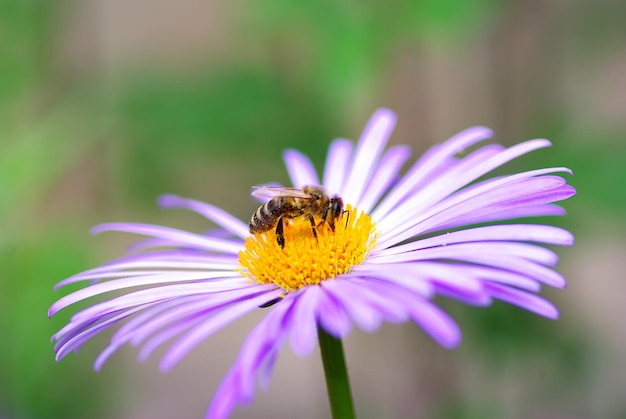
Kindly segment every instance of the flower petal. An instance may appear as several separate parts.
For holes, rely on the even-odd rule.
[[[492,136],[492,131],[483,127],[473,127],[458,133],[443,144],[432,147],[422,158],[418,160],[397,185],[389,193],[377,208],[371,214],[375,220],[383,220],[389,212],[419,186],[425,183],[428,179],[432,178],[433,173],[440,173],[441,169],[449,166],[450,159],[456,154],[466,148],[476,143],[484,140]]]
[[[317,341],[317,335],[316,308],[319,297],[319,287],[315,286],[311,286],[303,289],[300,291],[291,314],[294,318],[293,322],[299,326],[290,329],[290,336],[291,348],[296,355],[303,357],[309,355],[315,348]]]
[[[543,243],[557,245],[569,245],[573,244],[573,235],[569,232],[561,228],[547,225],[525,224],[510,224],[506,225],[501,225],[485,226],[450,232],[385,249],[378,250],[371,258],[408,252],[416,250],[439,246],[445,246],[457,243],[465,243],[489,241],[523,241]]]
[[[217,292],[227,291],[251,287],[250,283],[241,277],[234,280],[228,280],[207,282],[178,284],[155,287],[127,293],[117,297],[97,303],[75,314],[71,319],[88,319],[94,317],[101,316],[121,310],[139,305],[146,304],[151,302],[164,301],[191,295],[219,293]],[[54,315],[57,311],[77,301],[67,301],[63,307],[55,303],[49,311],[50,316]],[[255,285],[255,287],[261,287],[261,285]]]
[[[290,178],[294,187],[299,188],[309,185],[319,185],[319,181],[316,170],[308,157],[301,153],[295,150],[288,150],[284,152],[283,156]]]
[[[111,223],[107,224],[102,224],[93,228],[91,233],[96,234],[105,231],[120,231],[145,235],[152,236],[170,241],[181,247],[188,248],[195,248],[224,253],[230,253],[237,254],[243,247],[240,241],[223,240],[214,238],[206,237],[176,229],[145,224],[133,223]]]
[[[364,191],[365,187],[371,178],[372,174],[371,169],[379,158],[395,125],[397,119],[394,113],[386,109],[379,109],[374,114],[364,130],[356,148],[344,188],[340,193],[345,202],[357,206]]]
[[[281,290],[275,290],[268,295],[263,293],[259,296],[238,301],[236,304],[231,304],[210,318],[202,322],[177,340],[167,351],[163,357],[159,365],[161,371],[168,371],[191,351],[194,347],[220,329],[238,318],[256,309],[262,304],[268,301],[268,296],[276,298],[281,294]]]
[[[346,179],[346,172],[349,164],[349,160],[354,146],[351,141],[343,139],[339,139],[332,142],[329,148],[325,165],[323,183],[323,185],[329,194],[340,194],[343,190]]]
[[[96,310],[92,307],[77,313],[67,325],[53,336],[51,340],[58,340],[55,349],[59,360],[73,350],[77,350],[88,340],[105,329],[137,313],[141,312],[121,327],[112,337],[111,344],[96,361],[95,368],[100,369],[105,360],[120,347],[127,342],[138,344],[153,332],[163,327],[168,323],[180,319],[181,315],[203,311],[208,313],[213,309],[238,300],[247,298],[264,293],[272,292],[272,287],[264,286],[249,287],[242,289],[223,292],[210,295],[195,294],[167,300],[149,300],[133,307],[123,308],[108,311]],[[268,299],[274,298],[270,294]],[[104,302],[100,305],[108,304]]]
[[[378,330],[382,321],[382,313],[368,301],[367,295],[363,294],[363,290],[357,287],[350,287],[350,281],[337,279],[333,281],[325,281],[320,284],[325,290],[345,311],[353,322],[361,329],[369,333]],[[350,293],[356,291],[356,295]],[[350,288],[350,292],[346,291]]]
[[[400,288],[393,286],[385,286],[366,280],[352,281],[343,281],[347,284],[359,283],[358,289],[368,289],[378,295],[377,301],[380,302],[387,300],[388,303],[396,305],[395,310],[389,311],[382,311],[387,314],[385,320],[389,321],[393,321],[395,316],[399,313],[410,318],[419,325],[437,342],[445,348],[452,348],[460,344],[461,334],[457,325],[448,315],[433,304],[419,295],[404,291]],[[391,318],[387,316],[395,311]],[[400,316],[395,318],[400,321]],[[371,297],[366,295],[366,299]]]
[[[134,346],[143,344],[137,356],[140,362],[146,361],[156,349],[172,338],[198,325],[224,307],[258,296],[265,296],[265,302],[275,298],[276,288],[248,287],[250,288],[225,292],[202,297],[196,301],[191,301],[169,310],[165,313],[142,324],[137,325],[134,329],[128,330],[121,336],[114,336],[116,341],[126,339]]]
[[[219,290],[227,289],[233,285],[245,283],[246,280],[242,279],[240,274],[232,272],[223,271],[205,272],[181,272],[176,272],[135,276],[105,282],[92,285],[74,292],[56,301],[49,310],[49,316],[70,305],[94,296],[117,290],[139,286],[178,282],[201,280],[206,280],[210,279],[211,283],[201,283],[203,289],[208,290],[212,288]]]
[[[69,333],[59,339],[55,346],[56,358],[57,362],[73,351],[78,351],[83,344],[93,337],[110,327],[118,323],[128,317],[145,308],[144,306],[133,308],[123,312],[91,320],[80,325],[80,327],[76,327]]]
[[[558,311],[554,305],[546,300],[534,294],[512,288],[504,285],[492,284],[488,284],[487,286],[491,294],[496,298],[514,305],[516,305],[526,310],[551,319],[557,319],[559,315]]]
[[[272,365],[271,360],[275,358],[276,354],[285,342],[291,326],[288,320],[292,305],[296,299],[288,296],[281,302],[271,307],[268,313],[249,334],[242,346],[237,360],[220,385],[206,414],[206,418],[224,418],[229,416],[237,404],[246,404],[252,401],[256,373],[265,365]]]
[[[411,151],[409,147],[405,146],[397,146],[389,149],[383,156],[376,170],[375,170],[371,181],[358,204],[359,210],[368,214],[384,193],[388,190],[390,185],[397,180],[398,173],[409,156]]]
[[[384,280],[406,288],[427,298],[434,296],[434,290],[431,284],[423,277],[416,276],[415,272],[411,269],[409,264],[379,264],[369,263],[354,267],[352,273],[361,277],[374,278]]]
[[[244,238],[249,235],[248,226],[240,220],[223,210],[212,205],[198,201],[184,198],[174,195],[167,194],[159,197],[158,202],[161,207],[168,208],[183,208],[191,210],[200,214],[219,225],[228,231],[239,237]]]
[[[163,274],[164,271],[158,269],[169,269],[173,268],[186,269],[180,271],[168,270],[167,273],[174,273],[178,272],[187,273],[193,272],[200,269],[209,270],[215,269],[230,274],[237,268],[237,265],[230,265],[210,263],[182,262],[129,262],[117,264],[116,269],[108,270],[97,269],[86,271],[68,278],[55,285],[55,290],[65,285],[85,280],[91,280],[92,282],[97,279],[101,279],[156,274]],[[144,271],[134,270],[128,271],[124,269],[137,269],[142,267],[155,269],[150,271]]]
[[[339,339],[346,337],[350,333],[352,326],[351,320],[348,314],[341,304],[327,291],[325,287],[319,287],[319,296],[317,314],[317,318],[321,327],[323,327],[326,332]]]
[[[401,225],[394,221],[395,228],[381,220],[379,228],[383,229],[386,223],[387,228],[381,236],[378,242],[379,246],[386,247],[391,243],[397,243],[417,235],[430,231],[435,231],[453,226],[473,224],[477,218],[486,217],[496,220],[500,219],[499,213],[503,211],[516,210],[521,212],[530,207],[539,206],[570,197],[573,192],[569,185],[565,185],[563,179],[555,176],[534,178],[525,178],[519,179],[516,175],[496,181],[486,182],[479,187],[474,187],[459,192],[425,210],[418,212],[414,212],[409,203],[392,215],[402,221]]]
[[[133,340],[137,336],[133,332],[138,326],[156,318],[158,318],[159,314],[173,307],[181,307],[190,304],[197,303],[198,298],[188,297],[190,298],[182,298],[161,303],[156,303],[148,305],[139,306],[131,310],[135,312],[142,309],[141,313],[136,315],[120,327],[113,336],[109,345],[99,354],[94,363],[94,370],[100,371],[111,356],[119,349]],[[202,305],[206,308],[206,303],[203,298]]]
[[[417,324],[438,343],[446,349],[452,349],[459,345],[462,336],[458,325],[444,312],[436,306],[428,301],[424,300],[415,302],[411,309],[410,314],[413,321]]]
[[[443,260],[447,259],[456,260],[466,260],[470,261],[474,260],[474,256],[478,256],[482,261],[484,256],[505,259],[510,256],[523,258],[546,265],[554,266],[557,262],[558,258],[555,252],[546,248],[534,245],[522,243],[502,242],[486,242],[462,243],[458,243],[442,246],[419,249],[414,251],[370,258],[371,262],[380,264],[428,260]]]

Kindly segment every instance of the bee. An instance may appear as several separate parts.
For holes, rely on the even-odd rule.
[[[322,187],[316,186],[305,186],[301,188],[296,188],[269,186],[255,186],[251,195],[262,198],[271,198],[266,203],[260,206],[250,219],[249,226],[250,233],[263,233],[275,227],[277,241],[280,247],[284,248],[285,240],[283,219],[294,219],[300,217],[306,217],[310,222],[313,235],[317,241],[317,229],[327,222],[333,232],[335,229],[335,222],[343,213],[343,200],[338,196],[330,197]],[[321,220],[316,226],[316,218]]]

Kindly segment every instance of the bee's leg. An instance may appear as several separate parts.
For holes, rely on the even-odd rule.
[[[326,207],[321,218],[321,220],[318,226],[319,226],[323,225],[326,221],[327,217],[328,217],[329,207]]]
[[[318,225],[318,227],[320,227],[326,222],[328,218],[328,214],[330,210],[330,207],[328,207],[324,210],[321,221]],[[330,226],[332,231],[334,232],[335,230],[334,219],[333,221],[332,216],[330,220],[328,220],[329,227]]]
[[[330,217],[332,218],[329,218],[328,223],[332,231],[335,232],[335,227],[334,218]]]
[[[276,233],[277,242],[281,249],[284,248],[285,241],[284,237],[283,226],[283,219],[281,216],[278,220],[275,231]]]
[[[307,216],[310,222],[313,234],[314,238],[315,236],[316,241],[318,240],[317,235],[316,227],[314,218],[312,214],[308,213]]]
[[[350,215],[350,211],[346,210],[343,210],[342,213],[342,217],[343,215],[343,214],[347,213],[346,221],[345,226],[346,230],[347,228],[347,226],[349,221]]]

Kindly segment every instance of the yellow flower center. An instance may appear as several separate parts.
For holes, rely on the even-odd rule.
[[[250,277],[259,283],[273,283],[281,287],[287,292],[309,285],[313,285],[349,272],[353,266],[360,264],[374,246],[377,235],[371,217],[363,212],[359,213],[355,209],[348,205],[344,214],[335,221],[335,231],[326,223],[316,228],[317,236],[316,240],[308,217],[302,217],[291,220],[284,219],[284,234],[285,244],[283,249],[278,245],[275,228],[263,233],[256,233],[245,239],[245,249],[238,254],[243,275]]]

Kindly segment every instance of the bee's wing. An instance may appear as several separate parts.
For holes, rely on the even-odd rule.
[[[310,199],[312,197],[308,194],[304,193],[301,189],[289,187],[277,186],[254,186],[251,195],[258,198],[263,198],[270,199],[278,197],[290,197],[306,199]]]

